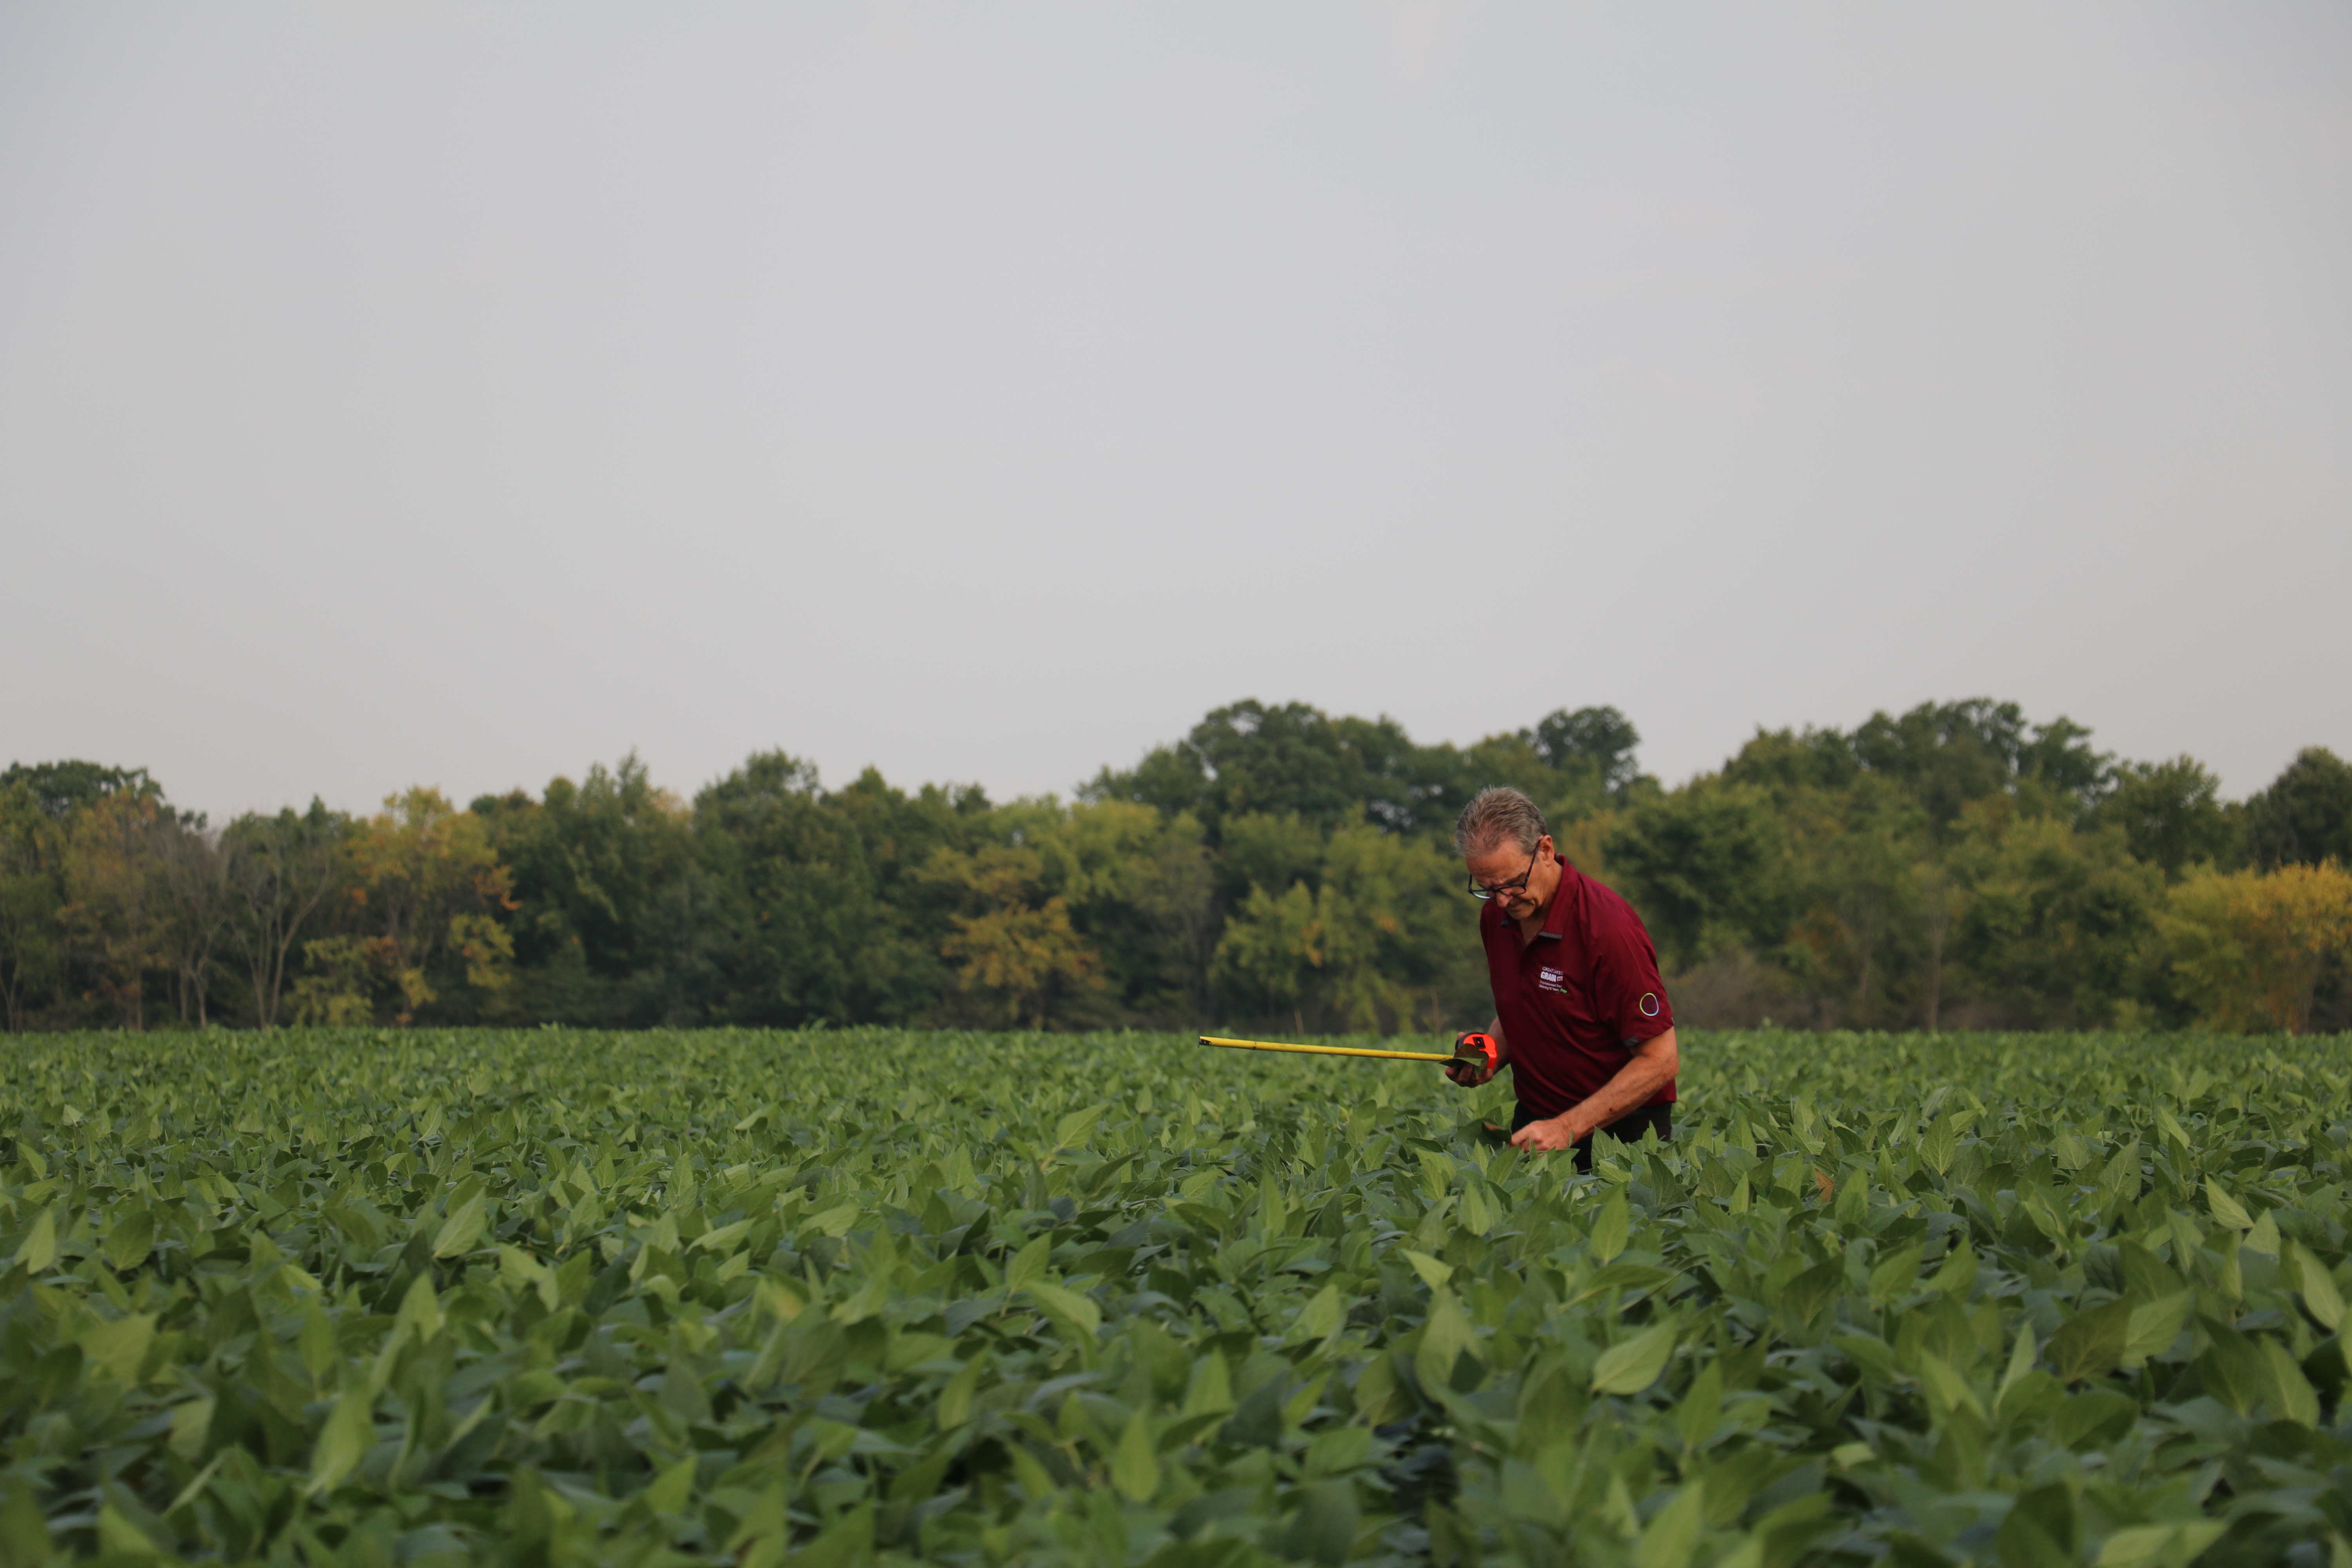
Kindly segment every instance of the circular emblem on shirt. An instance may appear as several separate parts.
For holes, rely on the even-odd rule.
[[[1641,998],[1639,1005],[1641,1012],[1644,1016],[1653,1017],[1657,1016],[1660,1010],[1660,1001],[1655,993],[1644,993]]]

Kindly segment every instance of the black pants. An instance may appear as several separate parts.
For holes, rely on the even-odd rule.
[[[1671,1137],[1671,1104],[1657,1103],[1633,1110],[1597,1131],[1626,1143],[1638,1143],[1647,1131],[1654,1130],[1662,1142]],[[1592,1162],[1592,1133],[1572,1146],[1577,1172],[1590,1173]],[[1511,1129],[1514,1135],[1532,1121],[1545,1119],[1523,1103],[1515,1110]]]

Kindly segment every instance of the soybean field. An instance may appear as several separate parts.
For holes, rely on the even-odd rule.
[[[1604,1150],[1592,1174],[1500,1144],[1507,1085],[1465,1093],[1421,1065],[1213,1052],[1171,1036],[721,1031],[607,1034],[549,1029],[58,1036],[0,1040],[0,1558],[12,1563],[968,1564],[1593,1563],[1630,1568],[2352,1563],[2352,1431],[2342,1402],[2352,1040],[2103,1035],[1938,1037],[1729,1033],[1689,1037],[1674,1140]]]

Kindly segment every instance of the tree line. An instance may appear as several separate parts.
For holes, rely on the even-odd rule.
[[[1064,799],[992,800],[977,785],[897,788],[872,770],[832,790],[805,760],[763,752],[686,799],[656,785],[637,758],[458,807],[433,787],[411,787],[363,818],[325,808],[248,815],[219,826],[173,806],[146,771],[79,762],[12,765],[0,778],[0,994],[8,1029],[334,1024],[945,1024],[986,1027],[1224,1026],[1309,1031],[1443,1030],[1484,1022],[1486,982],[1450,826],[1477,788],[1508,783],[1538,801],[1567,858],[1629,897],[1656,938],[1680,1016],[1693,1024],[1848,1027],[2352,1027],[2352,766],[2314,747],[2252,798],[2231,803],[2198,761],[2120,762],[2065,718],[2033,724],[2014,703],[1972,699],[1874,716],[1854,730],[1760,731],[1719,769],[1670,789],[1638,769],[1636,729],[1612,707],[1566,710],[1466,746],[1415,743],[1399,723],[1244,700]]]

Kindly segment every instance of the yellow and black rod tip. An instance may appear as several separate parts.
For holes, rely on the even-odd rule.
[[[1197,1037],[1202,1046],[1229,1048],[1304,1054],[1317,1054],[1362,1058],[1447,1063],[1464,1058],[1456,1052],[1429,1053],[1363,1047],[1259,1041],[1202,1036]]]

